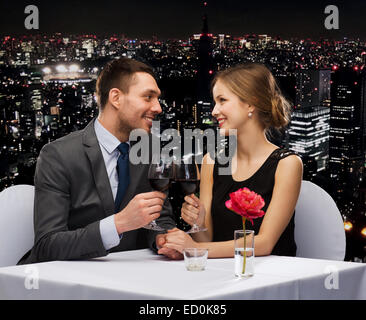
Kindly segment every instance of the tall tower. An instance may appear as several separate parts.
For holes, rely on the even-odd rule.
[[[209,101],[211,96],[210,89],[210,84],[214,73],[213,66],[213,61],[212,57],[213,45],[212,34],[209,34],[208,21],[207,13],[205,12],[202,19],[202,30],[199,41],[198,48],[199,67],[198,70],[198,100]],[[204,8],[206,12],[207,2],[204,2]]]
[[[303,157],[305,173],[308,174],[310,170],[314,176],[317,172],[325,170],[328,166],[329,154],[329,130],[330,110],[329,106],[330,98],[330,70],[303,70],[296,74],[296,106],[292,113],[291,122],[289,126],[289,145],[290,149],[297,152]]]
[[[349,200],[358,189],[365,161],[365,150],[364,139],[366,104],[365,94],[366,90],[366,80],[365,73],[360,71],[358,67],[335,71],[332,75],[332,84],[330,126],[329,157],[330,171],[331,177],[337,186],[337,196],[338,200],[341,204],[341,209],[346,216],[352,214],[353,208],[353,204]]]
[[[199,119],[201,126],[210,126],[212,123],[211,118],[212,120],[211,113],[213,108],[212,103],[211,92],[210,85],[213,78],[214,72],[212,52],[213,52],[213,43],[212,34],[209,33],[208,23],[208,19],[206,11],[207,7],[207,2],[204,2],[204,13],[202,19],[202,29],[198,43],[197,52],[198,56],[198,60],[197,85],[197,111]]]

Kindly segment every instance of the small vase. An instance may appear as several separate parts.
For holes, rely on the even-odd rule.
[[[254,275],[254,230],[234,230],[234,239],[235,247],[234,251],[235,267],[235,276],[239,278],[246,278],[250,277]],[[245,233],[245,238],[243,237]]]

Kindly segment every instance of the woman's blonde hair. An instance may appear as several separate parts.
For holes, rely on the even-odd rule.
[[[228,88],[244,102],[256,107],[259,120],[265,129],[274,128],[278,129],[282,128],[288,124],[290,120],[291,105],[282,94],[280,89],[274,77],[270,71],[265,65],[257,63],[247,63],[249,64],[238,65],[219,72],[212,81],[212,88],[218,80],[222,81]]]

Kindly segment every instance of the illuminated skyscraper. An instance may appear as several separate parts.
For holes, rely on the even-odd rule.
[[[290,149],[296,152],[301,156],[315,160],[317,164],[317,171],[321,171],[326,169],[328,159],[329,137],[329,130],[330,108],[318,106],[313,106],[294,111],[292,114],[291,121],[288,132],[289,134],[289,145]],[[306,169],[307,164],[304,163]]]
[[[32,110],[38,110],[42,109],[42,75],[39,73],[32,73],[29,80],[29,85],[28,90],[30,106]]]
[[[30,108],[28,116],[29,128],[26,129],[26,135],[31,135],[32,139],[34,137],[38,139],[40,138],[42,132],[43,122],[44,122],[42,110],[43,104],[43,92],[42,81],[43,79],[41,73],[33,73],[30,77],[30,84],[28,90]]]
[[[316,172],[325,170],[328,164],[329,152],[329,127],[330,111],[329,107],[330,95],[330,70],[303,70],[296,75],[296,105],[292,113],[291,120],[288,131],[289,139],[289,148],[297,153],[305,159],[310,161],[304,161],[305,171],[310,170]],[[314,169],[314,160],[316,164]]]
[[[364,167],[365,157],[365,144],[364,146],[366,101],[365,96],[366,83],[365,78],[365,73],[358,70],[358,68],[335,71],[332,75],[330,133],[330,169],[331,177],[337,184],[337,199],[344,202],[343,211],[345,215],[351,214],[353,209],[353,205],[345,199],[350,199],[358,187]]]
[[[208,101],[207,102],[200,100],[202,101],[198,101],[197,106],[199,116],[201,123],[200,122],[201,126],[200,127],[204,129],[207,125],[207,127],[212,127],[213,123],[212,112],[212,103]]]
[[[331,70],[302,70],[296,74],[296,108],[303,108],[317,106],[330,106],[330,90]]]
[[[42,75],[37,72],[33,72],[27,78],[25,86],[25,103],[20,104],[19,123],[19,131],[21,139],[18,148],[20,152],[27,153],[27,152],[31,153],[33,146],[33,140],[36,136],[40,136],[41,128],[37,127],[39,125],[42,112],[43,101],[42,86]]]

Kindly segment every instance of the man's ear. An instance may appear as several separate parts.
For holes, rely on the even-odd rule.
[[[114,108],[119,109],[120,109],[121,105],[121,98],[123,98],[123,94],[124,95],[122,91],[116,88],[111,88],[109,92],[109,97],[108,99],[110,103]]]

